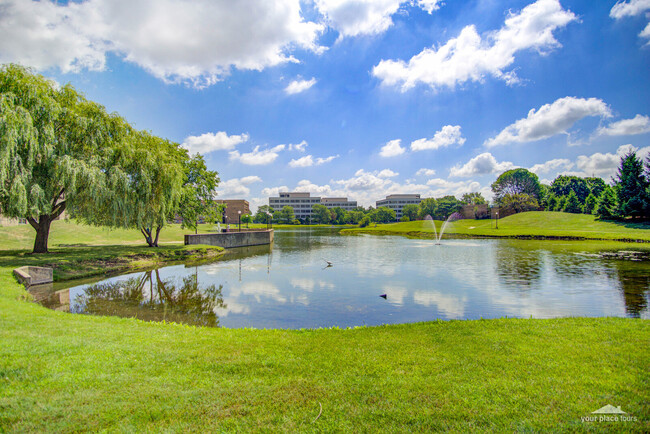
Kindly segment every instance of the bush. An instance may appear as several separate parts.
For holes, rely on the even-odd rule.
[[[371,222],[369,217],[368,216],[364,216],[359,223],[359,227],[364,228],[362,227],[367,227],[370,223]]]
[[[408,216],[402,216],[399,221],[402,222],[409,222],[410,220]]]

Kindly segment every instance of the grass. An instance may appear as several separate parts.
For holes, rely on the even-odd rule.
[[[499,219],[497,229],[494,221],[486,220],[460,220],[449,224],[445,231],[445,235],[452,235],[470,237],[548,238],[583,239],[626,241],[650,242],[650,224],[622,222],[597,221],[593,215],[563,213],[559,212],[525,212]],[[414,221],[403,223],[385,224],[363,228],[345,229],[341,233],[395,234],[421,238],[432,238],[433,230],[428,222],[422,221]],[[438,232],[443,224],[437,220],[436,225]]]
[[[142,253],[175,257],[182,248],[172,245],[153,249],[128,244],[117,246],[56,248],[52,255],[31,255],[20,252],[0,252],[0,431],[61,432],[90,431],[364,431],[556,431],[610,430],[646,432],[650,429],[650,321],[618,318],[510,319],[435,322],[347,329],[288,330],[213,329],[109,317],[74,315],[49,310],[33,303],[10,273],[15,266],[52,263],[89,264],[121,258],[137,264]],[[581,418],[608,403],[620,407],[637,422],[582,422]],[[52,234],[67,243],[73,235]],[[91,239],[99,244],[112,241],[98,236]]]

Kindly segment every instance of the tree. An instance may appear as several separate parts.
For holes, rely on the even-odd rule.
[[[601,219],[610,219],[615,218],[618,206],[617,200],[614,189],[608,186],[601,194],[601,195],[598,199],[597,205],[595,213]]]
[[[252,216],[249,214],[242,214],[241,218],[241,222],[246,224],[247,229],[248,228],[250,223],[252,223]]]
[[[312,205],[312,221],[318,224],[329,224],[331,220],[331,215],[327,207],[323,205],[319,204]]]
[[[432,217],[436,214],[438,208],[438,204],[435,198],[425,198],[420,202],[418,212],[418,216],[423,219],[428,215]]]
[[[373,222],[380,223],[385,223],[394,222],[396,219],[396,215],[395,211],[389,208],[385,207],[379,207],[371,213],[370,218]]]
[[[573,191],[580,204],[583,204],[586,198],[591,192],[589,185],[586,179],[575,176],[570,176],[560,175],[551,183],[550,190],[557,196],[569,196]]]
[[[568,195],[564,207],[563,211],[569,213],[583,213],[583,208],[579,201],[579,200],[575,192],[572,190]]]
[[[266,213],[270,213],[273,214],[274,210],[268,205],[263,205],[258,208],[258,209],[253,218],[254,223],[266,223],[269,218],[268,214]]]
[[[409,221],[416,220],[418,217],[419,209],[418,205],[414,204],[408,204],[403,207],[402,211],[402,215],[408,217]]]
[[[587,196],[583,209],[583,213],[588,214],[594,214],[595,210],[597,206],[597,200],[596,196],[592,193],[591,193]]]
[[[352,224],[357,224],[363,219],[365,214],[361,211],[355,210],[351,210],[353,211],[347,211],[344,216],[344,219],[345,223]]]
[[[182,227],[186,227],[192,229],[197,230],[199,218],[203,217],[206,222],[214,223],[220,210],[214,200],[219,181],[217,172],[207,170],[203,157],[198,153],[184,161],[184,172],[185,178],[180,199],[178,213],[182,220]]]
[[[539,209],[539,204],[537,199],[527,194],[509,194],[502,197],[500,201],[502,208],[510,209],[517,213],[522,212],[535,210]]]
[[[111,212],[115,218],[125,206],[128,176],[119,162],[121,153],[128,147],[127,139],[133,130],[120,116],[110,114],[100,105],[87,100],[70,85],[57,88],[53,82],[23,67],[15,65],[0,66],[0,207],[5,215],[10,217],[25,218],[36,231],[33,253],[44,253],[48,251],[48,241],[51,223],[66,211],[73,217],[81,217],[86,221],[94,222],[107,219],[98,212]]]
[[[332,224],[340,225],[345,224],[345,212],[342,208],[338,207],[336,207],[331,210],[330,209],[332,216]]]
[[[553,210],[554,211],[560,211],[560,212],[564,210],[567,199],[567,196],[559,196],[561,197],[557,197],[557,199],[555,207]]]
[[[463,204],[470,205],[474,205],[487,204],[487,200],[484,198],[480,192],[472,192],[470,193],[466,193],[462,195],[461,201]]]
[[[365,215],[360,221],[359,223],[359,227],[364,228],[362,227],[366,227],[370,224],[371,220],[369,215]]]
[[[495,202],[502,207],[501,199],[508,195],[514,195],[525,194],[538,201],[540,193],[540,184],[537,175],[523,168],[519,168],[506,171],[501,174],[491,186],[494,196]]]
[[[280,212],[277,218],[279,222],[287,224],[292,224],[294,219],[295,219],[294,211],[293,207],[289,206],[284,206]]]
[[[546,198],[546,204],[545,209],[548,211],[554,211],[556,208],[558,199],[554,194],[550,193],[549,194]]]
[[[455,196],[449,195],[437,199],[437,211],[435,215],[436,219],[440,220],[444,220],[448,218],[452,213],[459,211],[462,206],[462,202],[460,202]]]
[[[634,152],[629,152],[621,158],[620,166],[615,181],[615,185],[618,201],[618,214],[623,217],[628,216],[638,217],[647,214],[650,210],[650,199],[647,191],[649,183],[644,174],[643,162],[638,158]]]
[[[404,215],[398,220],[401,222],[409,222],[410,220],[408,216]]]
[[[586,177],[585,180],[589,189],[591,194],[593,194],[595,198],[598,198],[605,189],[607,185],[603,179],[598,177]]]

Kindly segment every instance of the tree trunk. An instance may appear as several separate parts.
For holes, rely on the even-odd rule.
[[[144,236],[147,243],[149,247],[153,247],[154,246],[151,235],[151,231],[150,228],[141,228],[141,232]]]
[[[52,220],[49,215],[40,215],[37,223],[34,219],[30,219],[30,223],[36,231],[36,236],[33,251],[33,253],[48,253],[48,241],[50,229],[51,224]]]
[[[162,228],[161,226],[157,226],[156,229],[155,240],[154,238],[153,246],[158,247],[159,234]]]

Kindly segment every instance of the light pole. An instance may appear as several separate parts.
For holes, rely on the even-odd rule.
[[[268,222],[270,222],[270,227],[272,230],[272,214],[269,212],[267,212],[267,214],[269,218],[267,221]],[[268,224],[267,226],[267,230],[269,228]]]
[[[241,212],[239,209],[238,214],[238,231],[241,232]]]
[[[499,213],[497,210],[496,215],[496,229],[498,229],[498,221],[499,217]]]

